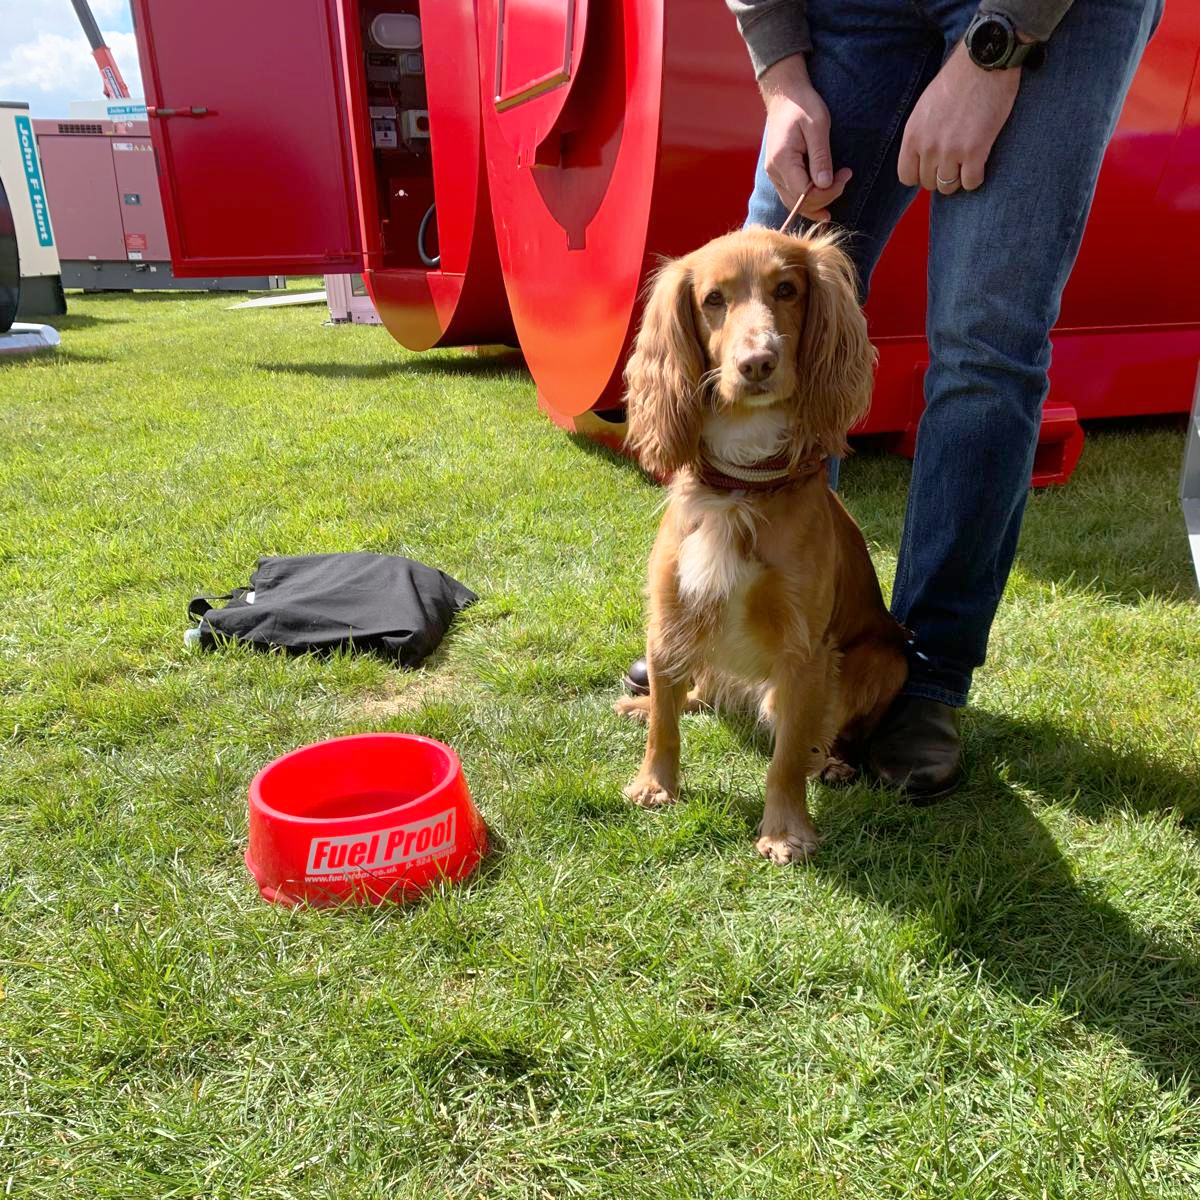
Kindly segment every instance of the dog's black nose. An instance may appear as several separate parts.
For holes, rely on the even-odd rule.
[[[778,364],[778,354],[771,349],[761,349],[748,352],[740,357],[737,364],[740,373],[747,381],[757,383],[762,382],[769,378]]]

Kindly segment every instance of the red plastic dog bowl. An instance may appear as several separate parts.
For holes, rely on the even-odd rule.
[[[439,880],[460,881],[472,872],[488,850],[487,827],[472,801],[457,754],[450,747],[430,738],[407,734],[373,733],[337,738],[300,748],[270,763],[255,776],[249,787],[249,844],[244,858],[265,900],[291,905],[300,902],[319,905],[411,899]]]

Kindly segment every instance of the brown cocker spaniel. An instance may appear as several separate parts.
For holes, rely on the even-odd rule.
[[[661,269],[653,285],[627,372],[629,444],[647,470],[673,481],[649,565],[648,696],[620,698],[616,711],[649,722],[645,760],[625,795],[642,806],[666,805],[677,797],[681,712],[726,696],[756,698],[776,731],[757,850],[776,863],[798,862],[813,854],[819,840],[806,808],[807,780],[816,773],[838,780],[853,776],[862,745],[906,679],[905,631],[886,610],[863,536],[827,482],[825,458],[847,453],[847,433],[869,406],[874,356],[856,294],[853,267],[831,232],[798,237],[753,228],[724,236]]]

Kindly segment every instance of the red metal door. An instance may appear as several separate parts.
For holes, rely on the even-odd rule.
[[[186,277],[271,273],[308,274],[362,270],[362,256],[334,0],[206,0],[202,5],[172,0],[133,0],[138,45],[175,274]]]

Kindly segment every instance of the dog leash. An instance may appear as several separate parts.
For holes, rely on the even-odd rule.
[[[799,213],[804,203],[813,189],[813,185],[810,184],[800,195],[787,217],[779,229],[779,233],[786,233],[788,229]]]

